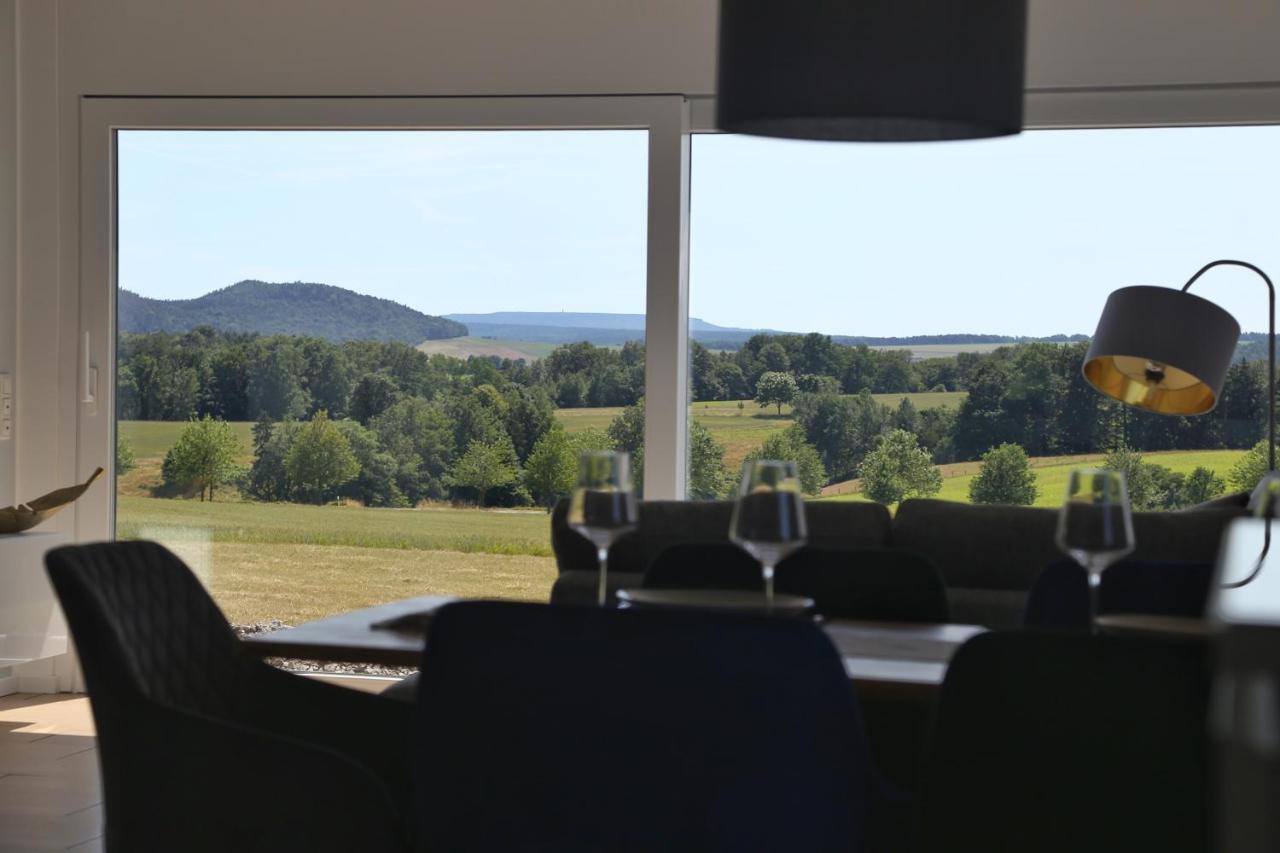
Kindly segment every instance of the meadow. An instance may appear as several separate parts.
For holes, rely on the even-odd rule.
[[[747,455],[754,450],[771,434],[785,429],[793,423],[791,406],[784,405],[780,416],[775,406],[762,407],[752,399],[740,401],[714,401],[692,403],[690,411],[693,418],[706,427],[714,438],[725,447],[725,465],[735,473]],[[556,415],[570,433],[591,428],[604,430],[623,409],[611,408],[560,409]],[[923,392],[919,393],[872,395],[877,401],[895,409],[903,398],[909,398],[918,410],[947,406],[957,410],[967,392]]]

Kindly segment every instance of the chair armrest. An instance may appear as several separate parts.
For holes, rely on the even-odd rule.
[[[131,717],[128,750],[117,752],[129,764],[105,778],[108,786],[124,780],[123,790],[106,791],[108,844],[111,848],[132,850],[247,851],[307,850],[322,853],[345,851],[407,851],[408,824],[382,780],[371,770],[350,757],[318,745],[163,706],[149,704]]]

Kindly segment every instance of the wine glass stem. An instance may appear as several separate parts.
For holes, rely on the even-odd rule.
[[[1089,593],[1090,630],[1094,634],[1100,633],[1098,622],[1100,611],[1099,603],[1100,593],[1101,572],[1090,568],[1087,573]]]
[[[608,597],[607,578],[607,564],[608,548],[598,548],[598,603],[601,608],[606,606]]]
[[[771,613],[774,607],[774,566],[769,564],[762,565],[765,586],[766,608]]]

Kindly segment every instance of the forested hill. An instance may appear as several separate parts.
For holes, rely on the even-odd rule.
[[[162,300],[147,298],[121,288],[118,301],[119,325],[122,332],[184,332],[205,325],[221,331],[313,336],[337,342],[356,340],[396,341],[414,345],[430,340],[466,336],[468,328],[460,322],[425,314],[395,302],[328,285],[313,283],[275,283],[247,280],[190,300]]]

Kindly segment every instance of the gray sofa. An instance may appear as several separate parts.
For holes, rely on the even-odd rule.
[[[810,544],[825,547],[889,547],[909,549],[930,559],[939,569],[946,584],[953,621],[1006,629],[1020,625],[1027,594],[1038,573],[1050,562],[1063,558],[1054,543],[1057,510],[1005,506],[973,505],[929,499],[904,500],[893,517],[883,505],[861,502],[814,502],[806,504]],[[607,582],[611,590],[639,585],[650,562],[665,548],[676,543],[726,543],[732,502],[642,501],[638,529],[617,541],[611,552]],[[1214,562],[1225,524],[1245,511],[1234,501],[1224,501],[1193,510],[1170,513],[1134,513],[1135,559],[1157,561]],[[562,501],[552,513],[552,541],[560,574],[552,590],[552,602],[594,603],[598,579],[594,547],[566,526],[567,502]]]

